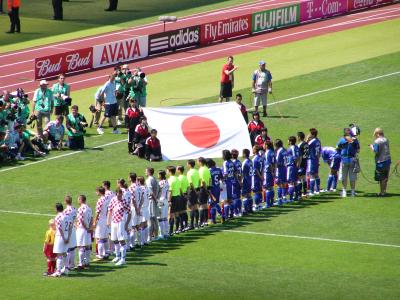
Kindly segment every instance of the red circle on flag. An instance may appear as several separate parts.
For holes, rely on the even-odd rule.
[[[185,119],[182,123],[181,127],[183,134],[188,141],[193,145],[200,148],[209,148],[217,144],[220,138],[220,130],[217,125],[214,121],[208,118],[196,116],[192,116]]]

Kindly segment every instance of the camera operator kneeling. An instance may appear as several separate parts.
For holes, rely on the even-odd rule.
[[[84,139],[85,129],[88,125],[84,116],[78,113],[78,106],[74,104],[71,108],[72,112],[68,115],[66,120],[66,124],[68,139],[68,145],[70,149],[75,150],[80,150],[84,149]]]

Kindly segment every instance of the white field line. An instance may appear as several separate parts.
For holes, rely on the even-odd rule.
[[[113,32],[108,34],[98,35],[77,40],[74,40],[42,47],[36,48],[20,51],[0,55],[0,59],[4,57],[12,56],[30,52],[39,51],[51,48],[55,48],[59,46],[64,46],[70,44],[80,43],[84,41],[88,41],[111,36],[124,34],[128,32],[150,28],[160,26],[161,22],[156,22],[148,24],[142,25],[129,29],[121,31]],[[224,13],[229,7],[224,8],[202,12],[185,17],[179,18],[178,19],[177,23],[194,19],[202,18],[208,15],[213,14],[217,12]],[[254,6],[256,7],[259,6],[264,7],[266,2],[273,2],[277,0],[271,0],[269,1],[257,1],[253,3],[245,4],[240,4],[235,6],[231,6],[231,9],[242,10],[250,8]]]
[[[328,92],[339,89],[344,88],[355,85],[371,81],[383,78],[400,74],[400,71],[395,71],[397,72],[394,72],[378,76],[346,84],[341,85],[334,87],[321,90],[301,95],[281,100],[277,101],[267,104],[269,106],[275,105],[277,104],[286,102],[307,97],[323,93]]]
[[[4,169],[0,169],[0,173],[13,170],[38,164],[57,159],[74,155],[85,152],[87,150],[81,150],[72,152],[60,155],[32,162],[26,164],[8,168]],[[93,147],[92,149],[97,149],[106,147],[123,142],[127,141],[127,139],[123,139],[123,140],[116,141],[101,145]]]
[[[253,235],[259,235],[275,237],[292,238],[297,239],[312,240],[321,241],[325,241],[337,243],[356,244],[360,245],[364,245],[382,247],[396,248],[400,248],[400,245],[389,244],[379,243],[368,242],[356,241],[346,240],[317,237],[302,236],[296,235],[283,234],[267,233],[248,231],[234,230],[226,229],[228,230],[224,230],[221,232],[228,233],[237,233]]]
[[[400,71],[389,73],[378,76],[342,85],[305,94],[294,97],[289,98],[273,102],[267,105],[269,106],[294,100],[311,96],[322,93],[328,92],[339,89],[359,84],[395,75],[400,74]],[[77,151],[73,152],[37,161],[18,166],[8,168],[1,170],[0,168],[0,173],[13,170],[48,161],[73,155],[84,152],[85,151]],[[94,147],[93,149],[105,147],[126,141],[128,140],[126,139],[121,140],[102,145]]]
[[[346,25],[351,23],[364,22],[376,19],[380,19],[383,17],[377,18],[377,16],[389,13],[385,12],[383,13],[379,13],[372,16],[365,17],[349,21],[345,21],[340,23],[323,26],[319,27],[296,32],[256,41],[233,46],[225,48],[189,56],[177,59],[172,59],[168,61],[160,62],[148,65],[142,67],[142,69],[173,63],[179,61],[187,61],[197,57],[205,56],[216,53],[224,52],[238,48],[254,47],[254,45],[269,41],[276,40],[292,36],[300,35],[306,33]],[[80,80],[68,83],[72,85],[108,77],[108,73],[103,75],[101,75]],[[7,88],[13,86],[18,86],[29,83],[34,82],[34,79],[29,81],[23,82],[0,87],[0,89]],[[400,16],[400,15],[392,15],[384,17],[385,18],[396,16]],[[31,91],[27,94],[31,94],[35,91]]]
[[[205,56],[211,54],[223,52],[238,48],[253,47],[257,44],[269,41],[276,40],[288,37],[321,30],[329,28],[337,27],[346,25],[354,23],[359,23],[373,20],[378,19],[400,16],[400,14],[392,15],[384,17],[376,17],[378,16],[386,14],[391,12],[385,12],[379,13],[370,16],[342,22],[335,24],[328,25],[310,29],[287,34],[265,39],[224,48],[222,49],[207,52],[189,56],[182,58],[156,63],[142,67],[142,69],[173,63],[179,61],[187,61],[197,57]],[[71,85],[78,84],[84,82],[96,80],[101,78],[105,78],[109,76],[107,73],[103,75],[97,76],[84,79],[68,83]],[[13,86],[19,86],[30,83],[34,82],[34,80],[28,80],[30,81],[21,82],[0,87],[0,89],[6,89]],[[35,91],[31,91],[27,94],[31,94]],[[399,7],[396,11],[400,9]]]
[[[54,214],[47,214],[31,212],[15,211],[5,210],[1,210],[0,208],[0,213],[5,213],[16,214],[27,215],[44,216],[49,217],[47,216],[54,217]]]

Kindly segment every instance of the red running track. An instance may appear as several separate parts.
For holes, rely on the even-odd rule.
[[[354,14],[330,19],[323,21],[253,36],[241,39],[237,39],[203,48],[198,48],[187,51],[147,59],[133,64],[140,64],[143,70],[149,74],[163,71],[205,61],[277,45],[329,33],[366,25],[400,17],[400,3]],[[0,74],[4,74],[5,68],[12,68],[16,73],[7,75],[0,75],[0,89],[14,90],[18,87],[22,87],[27,91],[31,92],[39,85],[34,80],[33,63],[35,55],[40,56],[60,52],[59,45],[51,45],[43,47],[36,48],[0,55]],[[290,2],[279,0],[271,4],[271,1],[260,1],[244,5],[182,18],[182,23],[174,24],[169,29],[197,24],[216,19],[220,19],[226,13],[230,16],[239,15],[265,9],[266,5],[280,6],[284,3]],[[72,48],[72,44],[80,48],[113,40],[128,38],[120,35],[130,33],[149,34],[160,30],[160,24],[151,24],[114,33],[65,42]],[[73,90],[77,90],[103,84],[112,68],[86,73],[69,76],[68,81],[72,86]]]

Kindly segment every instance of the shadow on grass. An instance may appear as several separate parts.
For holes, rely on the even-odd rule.
[[[330,199],[317,199],[313,198],[296,202],[278,207],[274,207],[255,212],[242,217],[232,219],[227,222],[213,225],[197,230],[193,230],[183,233],[177,234],[167,239],[155,241],[149,245],[131,252],[128,252],[126,260],[127,266],[131,265],[138,266],[156,266],[165,267],[167,264],[151,261],[152,257],[159,254],[167,253],[171,251],[177,250],[186,245],[217,234],[220,232],[230,230],[237,230],[245,226],[256,223],[273,221],[274,218],[293,212],[325,203],[334,201]],[[108,262],[104,263],[94,263],[90,270],[82,272],[80,276],[86,276],[92,273],[109,272],[121,267],[112,266]],[[331,198],[338,198],[338,196],[334,197]]]

